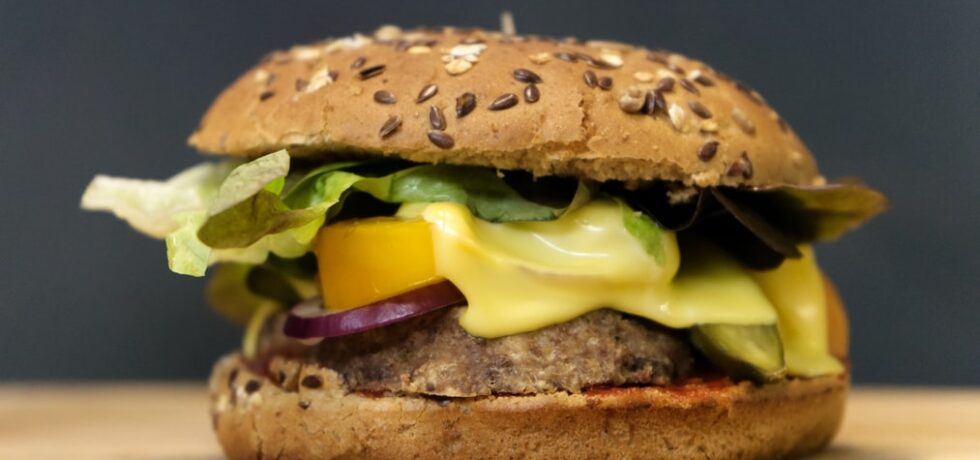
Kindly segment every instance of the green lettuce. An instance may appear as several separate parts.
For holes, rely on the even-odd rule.
[[[623,211],[623,223],[626,230],[642,244],[647,253],[653,256],[656,262],[660,265],[664,265],[666,256],[664,245],[664,230],[649,216],[639,211],[633,209],[621,199],[617,199]]]
[[[380,177],[367,177],[340,169],[354,167],[358,164],[344,163],[322,167],[309,173],[283,196],[264,190],[216,215],[212,215],[201,228],[198,234],[201,241],[213,248],[238,248],[247,247],[269,236],[289,232],[300,243],[309,243],[328,217],[329,212],[349,193],[355,191],[367,193],[382,201],[393,203],[418,202],[453,202],[466,205],[477,217],[494,222],[548,220],[556,218],[565,210],[536,203],[522,197],[492,170],[474,167],[439,165],[415,166]]]
[[[198,235],[200,228],[214,217],[239,208],[239,204],[264,194],[279,194],[283,188],[290,166],[290,157],[284,149],[235,167],[221,183],[207,207],[179,214],[174,218],[182,224],[166,236],[168,263],[171,270],[177,273],[193,276],[203,276],[210,264],[218,262],[262,263],[271,252],[286,256],[298,257],[306,252],[309,240],[297,241],[294,235],[289,234],[267,239],[254,245],[241,245],[232,250],[213,251],[214,247],[201,241]]]
[[[81,207],[87,210],[111,212],[137,230],[152,237],[163,238],[180,228],[186,219],[182,216],[207,209],[218,193],[218,189],[233,167],[233,163],[204,163],[188,169],[165,181],[141,180],[100,175],[96,176],[88,186],[82,196]]]
[[[525,198],[492,169],[465,166],[423,165],[379,161],[330,163],[304,173],[290,173],[290,157],[284,149],[240,165],[232,162],[202,164],[164,181],[149,181],[97,176],[83,195],[82,208],[110,211],[147,235],[166,240],[169,269],[182,275],[203,276],[210,265],[221,261],[256,265],[264,263],[271,255],[283,258],[298,258],[307,253],[319,229],[340,210],[347,195],[355,192],[368,194],[379,200],[391,203],[422,202],[454,202],[466,205],[477,217],[493,222],[548,220],[555,219],[573,203],[560,207],[542,204]],[[581,186],[574,202],[586,200],[588,190]]]

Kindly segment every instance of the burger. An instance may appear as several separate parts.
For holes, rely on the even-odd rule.
[[[245,325],[241,349],[217,361],[210,379],[211,416],[218,439],[228,458],[418,458],[770,458],[805,454],[828,444],[840,424],[849,383],[847,320],[840,299],[815,259],[812,243],[836,238],[884,209],[883,195],[855,181],[827,182],[807,148],[758,92],[702,62],[670,52],[607,41],[580,41],[448,27],[405,31],[389,25],[376,31],[272,52],[235,81],[215,101],[189,139],[190,146],[219,157],[159,182],[97,176],[81,198],[84,209],[110,211],[144,234],[165,240],[170,270],[189,276],[209,276],[207,297],[218,312]]]

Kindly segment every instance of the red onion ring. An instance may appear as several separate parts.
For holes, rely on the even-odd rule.
[[[364,306],[340,312],[325,314],[317,314],[323,311],[321,298],[310,299],[296,305],[289,313],[284,326],[284,332],[287,336],[299,339],[334,337],[344,336],[380,327],[412,318],[431,311],[463,303],[466,297],[449,281],[445,281],[426,286]]]

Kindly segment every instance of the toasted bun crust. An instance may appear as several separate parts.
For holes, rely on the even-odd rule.
[[[578,394],[552,394],[445,400],[387,396],[367,396],[347,393],[337,375],[326,369],[293,363],[294,372],[281,385],[249,371],[240,357],[234,354],[217,362],[210,383],[214,426],[226,455],[231,459],[275,458],[288,459],[407,459],[483,459],[702,458],[723,459],[780,458],[815,451],[829,442],[841,422],[848,385],[845,375],[806,380],[794,380],[758,386],[746,382],[738,384],[693,384],[671,388],[652,387],[619,389]],[[298,383],[310,376],[322,385],[313,389]]]
[[[238,79],[217,98],[188,142],[204,152],[253,157],[284,148],[297,157],[360,153],[398,157],[418,162],[468,164],[530,171],[538,175],[568,175],[598,180],[646,181],[669,180],[697,186],[807,184],[820,180],[812,155],[783,120],[755,92],[699,61],[664,51],[653,51],[613,42],[585,42],[514,36],[480,30],[443,29],[403,31],[387,25],[371,36],[357,35],[272,53]],[[665,104],[649,114],[636,111],[650,92],[666,77],[674,78],[673,88],[660,90]],[[453,140],[441,147],[429,139],[432,106],[442,109],[447,122],[443,132]],[[515,69],[529,69],[540,77],[538,102],[528,103],[523,95],[528,84],[514,78]],[[455,113],[458,98],[469,91],[476,96],[475,110],[459,119]],[[491,102],[510,92],[519,100],[514,107],[490,111]],[[390,118],[396,116],[401,120],[397,128],[384,138],[378,133]],[[421,91],[429,84],[438,86],[438,93],[423,102],[416,102]],[[396,101],[388,104],[377,102],[377,91],[387,91]],[[384,64],[383,72],[372,76],[368,69]],[[595,73],[594,86],[586,83],[585,72]],[[709,155],[708,142],[718,142],[715,155]]]

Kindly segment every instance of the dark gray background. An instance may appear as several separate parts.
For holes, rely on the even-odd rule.
[[[862,230],[820,250],[820,258],[846,298],[852,315],[854,376],[858,382],[980,384],[979,242],[980,190],[980,2],[658,2],[591,2],[558,1],[503,4],[423,1],[357,2],[0,2],[0,171],[4,192],[0,220],[4,251],[0,280],[0,379],[203,378],[217,355],[236,346],[240,332],[211,312],[202,301],[203,281],[168,273],[163,244],[138,235],[109,215],[83,213],[76,207],[85,184],[96,172],[161,179],[200,160],[183,142],[209,103],[223,87],[272,48],[375,28],[384,23],[497,27],[501,9],[513,10],[519,31],[549,35],[607,38],[674,50],[700,58],[759,89],[810,145],[827,176],[859,175],[891,196],[894,208]]]

